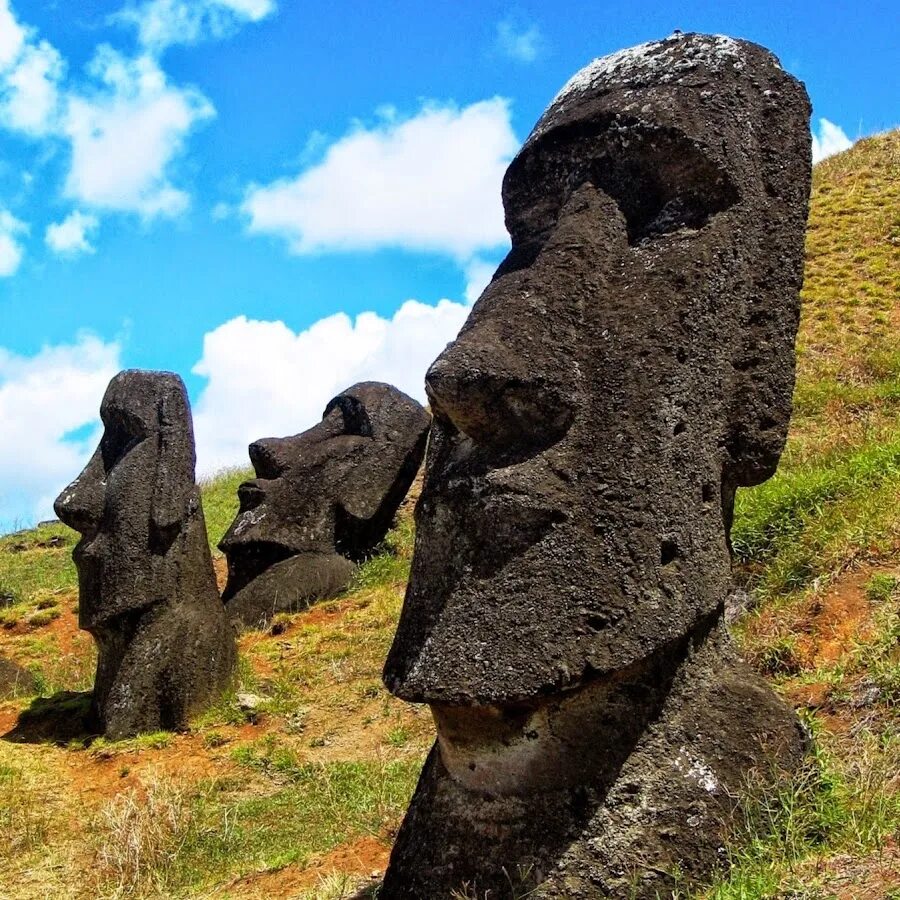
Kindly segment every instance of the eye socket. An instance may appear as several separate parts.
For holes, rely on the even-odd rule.
[[[512,256],[521,255],[527,265],[557,222],[561,210],[574,191],[588,180],[614,200],[625,218],[629,244],[636,245],[683,228],[698,229],[739,200],[739,193],[725,169],[702,147],[677,130],[652,127],[609,115],[584,124],[555,129],[514,160],[504,180],[504,200],[507,210],[507,226],[513,238]]]
[[[590,177],[593,183],[616,201],[626,221],[629,243],[635,245],[684,228],[700,229],[713,217],[734,204],[738,198],[737,191],[728,175],[696,145],[677,133],[660,132],[630,136],[626,147],[608,147],[593,159],[590,168]]]
[[[138,421],[127,416],[113,413],[106,416],[104,422],[105,428],[100,445],[104,468],[107,473],[135,447],[145,439],[146,434]]]
[[[336,396],[331,400],[325,410],[324,417],[328,416],[333,410],[339,409],[344,421],[344,434],[352,436],[372,437],[374,433],[370,419],[365,406],[360,400],[347,394]]]

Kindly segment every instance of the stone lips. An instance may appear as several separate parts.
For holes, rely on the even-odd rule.
[[[268,620],[277,611],[297,609],[320,597],[332,596],[347,586],[359,561],[369,555],[384,537],[422,462],[431,418],[421,405],[390,385],[368,381],[352,386],[328,402],[321,423],[295,437],[262,439],[249,447],[257,478],[240,486],[241,510],[220,544],[228,559],[229,577],[224,596],[230,617],[250,628]]]
[[[478,715],[480,727],[456,726],[466,737],[447,753],[447,710],[436,711],[440,738],[429,755],[408,812],[397,836],[380,896],[386,900],[441,900],[466,887],[470,896],[508,898],[525,896],[550,900],[656,900],[698,882],[725,859],[726,823],[755,772],[757,783],[800,765],[808,742],[796,718],[757,674],[736,659],[725,632],[707,622],[697,636],[677,642],[612,678],[531,707],[511,710],[455,708],[454,716]],[[505,781],[514,774],[514,789]]]
[[[383,678],[394,695],[431,706],[439,736],[397,840],[381,896],[425,900],[463,889],[505,898],[520,888],[537,897],[653,897],[670,890],[676,865],[692,881],[716,864],[733,798],[751,770],[796,767],[805,742],[793,714],[735,656],[721,623],[731,588],[729,537],[735,489],[770,478],[785,444],[790,413],[811,164],[807,92],[764,48],[728,37],[687,34],[615,54],[578,74],[549,107],[505,175],[503,196],[512,248],[452,345],[436,360],[425,379],[434,417],[420,504],[411,579]]]
[[[233,671],[236,649],[216,587],[199,490],[194,478],[195,456],[192,422],[183,381],[173,373],[127,370],[112,378],[100,408],[105,430],[99,446],[79,477],[60,494],[54,505],[60,519],[83,535],[72,555],[79,575],[79,624],[96,638],[99,652],[92,711],[107,736],[117,739],[144,731],[179,728],[226,685]]]

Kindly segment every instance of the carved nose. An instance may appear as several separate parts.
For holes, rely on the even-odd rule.
[[[426,388],[434,413],[448,417],[455,427],[477,443],[497,449],[514,445],[545,446],[558,440],[571,424],[575,406],[571,391],[571,381],[558,377],[559,373],[527,365],[521,357],[512,355],[503,347],[480,336],[471,340],[474,329],[462,336],[437,359],[426,375]]]
[[[60,493],[54,502],[54,511],[62,522],[83,535],[91,535],[98,530],[103,515],[105,487],[105,474],[99,449],[91,459],[82,473]]]
[[[258,478],[267,479],[277,478],[285,472],[289,466],[287,454],[286,440],[279,438],[267,438],[256,441],[249,446],[249,456],[255,472]]]

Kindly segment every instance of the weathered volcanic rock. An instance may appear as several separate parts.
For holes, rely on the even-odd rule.
[[[59,495],[54,506],[60,519],[83,535],[72,555],[79,574],[79,624],[96,638],[99,652],[92,711],[107,736],[119,738],[147,731],[179,728],[229,682],[235,661],[235,640],[217,591],[199,490],[195,482],[195,456],[192,423],[186,391],[180,377],[171,373],[128,370],[113,377],[101,404],[101,416],[105,429],[100,445],[80,476]]]
[[[809,103],[804,88],[760,46],[723,37],[687,33],[601,58],[573,77],[545,112],[506,174],[502,193],[513,247],[454,341],[426,375],[434,422],[421,499],[411,580],[384,678],[393,694],[432,706],[439,735],[394,849],[382,894],[385,899],[447,897],[453,890],[507,898],[518,885],[540,897],[651,897],[670,888],[674,869],[698,878],[715,865],[732,799],[752,768],[792,767],[803,753],[803,736],[791,712],[736,658],[720,623],[731,584],[728,538],[736,488],[760,483],[775,472],[790,418],[810,168]]]
[[[260,625],[277,612],[298,609],[313,600],[336,594],[347,586],[359,562],[369,554],[384,537],[422,462],[431,418],[421,405],[390,385],[370,382],[355,385],[329,401],[320,424],[294,437],[260,440],[250,445],[250,456],[257,478],[240,486],[240,512],[219,545],[227,556],[229,574],[224,596],[230,617],[248,627]]]

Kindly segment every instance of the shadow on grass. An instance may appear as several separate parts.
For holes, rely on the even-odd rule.
[[[22,711],[15,726],[1,737],[5,740],[17,743],[44,743],[67,744],[73,741],[83,741],[86,745],[101,734],[90,716],[92,691],[81,692],[61,691],[48,698],[43,697],[34,699],[29,707]]]
[[[0,700],[9,700],[36,692],[37,688],[37,681],[35,675],[7,658],[0,656]]]

